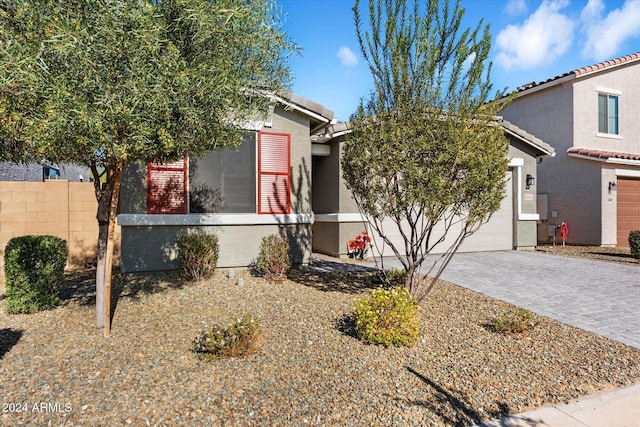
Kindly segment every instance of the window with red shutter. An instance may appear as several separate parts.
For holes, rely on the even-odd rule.
[[[147,172],[147,212],[150,214],[187,214],[187,160],[183,159],[178,161],[164,164],[154,163],[148,163]]]
[[[290,173],[289,169],[290,161],[290,134],[267,132],[258,132],[258,214],[277,214],[290,213]]]

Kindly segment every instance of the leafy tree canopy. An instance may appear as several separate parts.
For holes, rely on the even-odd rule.
[[[238,125],[266,111],[267,98],[263,91],[277,91],[290,82],[286,57],[295,48],[282,31],[275,4],[271,1],[253,0],[221,0],[217,1],[179,0],[145,1],[139,0],[19,0],[0,2],[0,140],[4,141],[5,154],[18,159],[45,158],[52,162],[65,161],[109,163],[115,159],[163,160],[239,143]]]

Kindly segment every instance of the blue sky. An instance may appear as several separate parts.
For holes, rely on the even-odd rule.
[[[462,28],[475,27],[480,19],[489,24],[492,37],[491,60],[493,64],[491,79],[495,87],[513,89],[533,81],[541,81],[581,67],[640,51],[640,0],[462,0],[461,5],[466,9]],[[302,48],[301,55],[292,58],[291,65],[294,76],[293,91],[323,105],[334,112],[338,119],[347,120],[363,96],[369,95],[372,85],[368,67],[361,57],[355,34],[352,10],[353,0],[277,0],[285,16],[284,30]],[[361,8],[367,4],[369,0],[361,0]],[[362,9],[362,17],[368,19],[368,14]]]

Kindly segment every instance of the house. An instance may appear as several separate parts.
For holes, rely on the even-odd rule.
[[[0,163],[0,181],[12,181],[41,182],[47,180],[66,180],[70,182],[89,182],[89,169],[85,166],[66,163],[58,164],[50,164],[46,163],[40,164],[36,163],[20,164],[6,161]]]
[[[554,150],[548,144],[507,121],[498,118],[497,124],[502,127],[510,142],[508,154],[509,166],[505,179],[505,195],[500,208],[476,233],[465,239],[459,250],[468,252],[477,251],[524,249],[531,249],[536,247],[536,222],[539,218],[536,212],[536,189],[535,180],[537,164],[542,158],[554,156]],[[325,134],[315,138],[316,144],[324,148],[314,150],[319,155],[313,156],[312,179],[312,197],[315,220],[313,226],[313,251],[335,256],[343,256],[347,254],[347,242],[354,238],[364,230],[362,218],[354,201],[342,178],[342,171],[340,163],[345,136],[349,131],[347,123],[338,123],[328,128]],[[397,227],[390,223],[385,228],[388,237],[397,248],[404,248],[404,241]],[[448,247],[446,239],[444,244],[437,246],[433,253],[443,251]],[[372,236],[379,249],[383,246],[381,240]],[[437,226],[434,233],[443,232]],[[392,255],[391,250],[386,250],[385,255]],[[452,230],[448,235],[452,237],[456,230]]]
[[[243,142],[237,150],[229,148],[212,152],[200,158],[190,158],[167,164],[150,164],[136,163],[127,166],[123,172],[120,209],[117,219],[122,231],[121,268],[123,272],[173,269],[179,266],[174,242],[179,234],[193,229],[218,234],[220,250],[218,267],[249,266],[257,257],[262,238],[275,233],[287,238],[292,248],[291,255],[293,263],[307,263],[311,250],[311,228],[313,221],[311,201],[311,169],[313,149],[310,137],[333,123],[333,112],[294,93],[284,98],[277,97],[273,110],[266,121],[254,123],[245,130]]]
[[[122,272],[164,270],[178,267],[175,241],[179,234],[196,230],[218,234],[220,249],[218,267],[245,267],[256,260],[262,238],[275,232],[287,238],[292,248],[292,263],[307,264],[312,250],[336,256],[347,255],[347,242],[363,230],[364,225],[350,192],[343,182],[340,162],[344,137],[349,132],[348,123],[337,123],[331,111],[298,95],[292,94],[286,98],[278,98],[269,119],[244,130],[244,139],[239,148],[210,152],[199,158],[189,158],[166,164],[146,164],[140,162],[126,166],[123,176],[118,223],[121,227],[121,268]],[[554,155],[553,149],[539,139],[506,121],[499,122],[511,141],[505,198],[502,208],[478,233],[478,238],[469,238],[462,250],[486,250],[531,248],[536,245],[536,186],[526,178],[536,174],[537,160]]]
[[[564,221],[568,224],[568,242],[574,244],[628,247],[629,230],[640,230],[640,52],[633,54],[574,70],[541,82],[527,84],[517,90],[515,99],[501,113],[505,119],[535,135],[553,146],[557,154],[555,158],[538,165],[537,188],[541,221],[538,230],[538,239],[544,241],[553,235],[554,226]]]

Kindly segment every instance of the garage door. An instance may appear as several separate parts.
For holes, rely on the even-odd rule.
[[[502,202],[499,210],[492,215],[491,219],[487,223],[482,225],[478,231],[466,239],[458,251],[465,252],[508,250],[513,249],[513,207],[512,174],[510,170],[506,175],[506,180],[505,189],[506,195]],[[384,223],[384,231],[398,249],[403,253],[404,241],[400,233],[392,222],[389,221]],[[433,253],[443,253],[452,243],[454,237],[458,235],[461,227],[455,228],[453,226],[447,234],[448,238],[434,249]],[[434,243],[443,233],[445,229],[441,226],[435,226],[432,241]],[[386,248],[383,255],[392,255],[391,249]]]
[[[617,246],[624,247],[629,247],[628,240],[629,232],[633,230],[640,230],[640,179],[622,178],[617,178]]]

